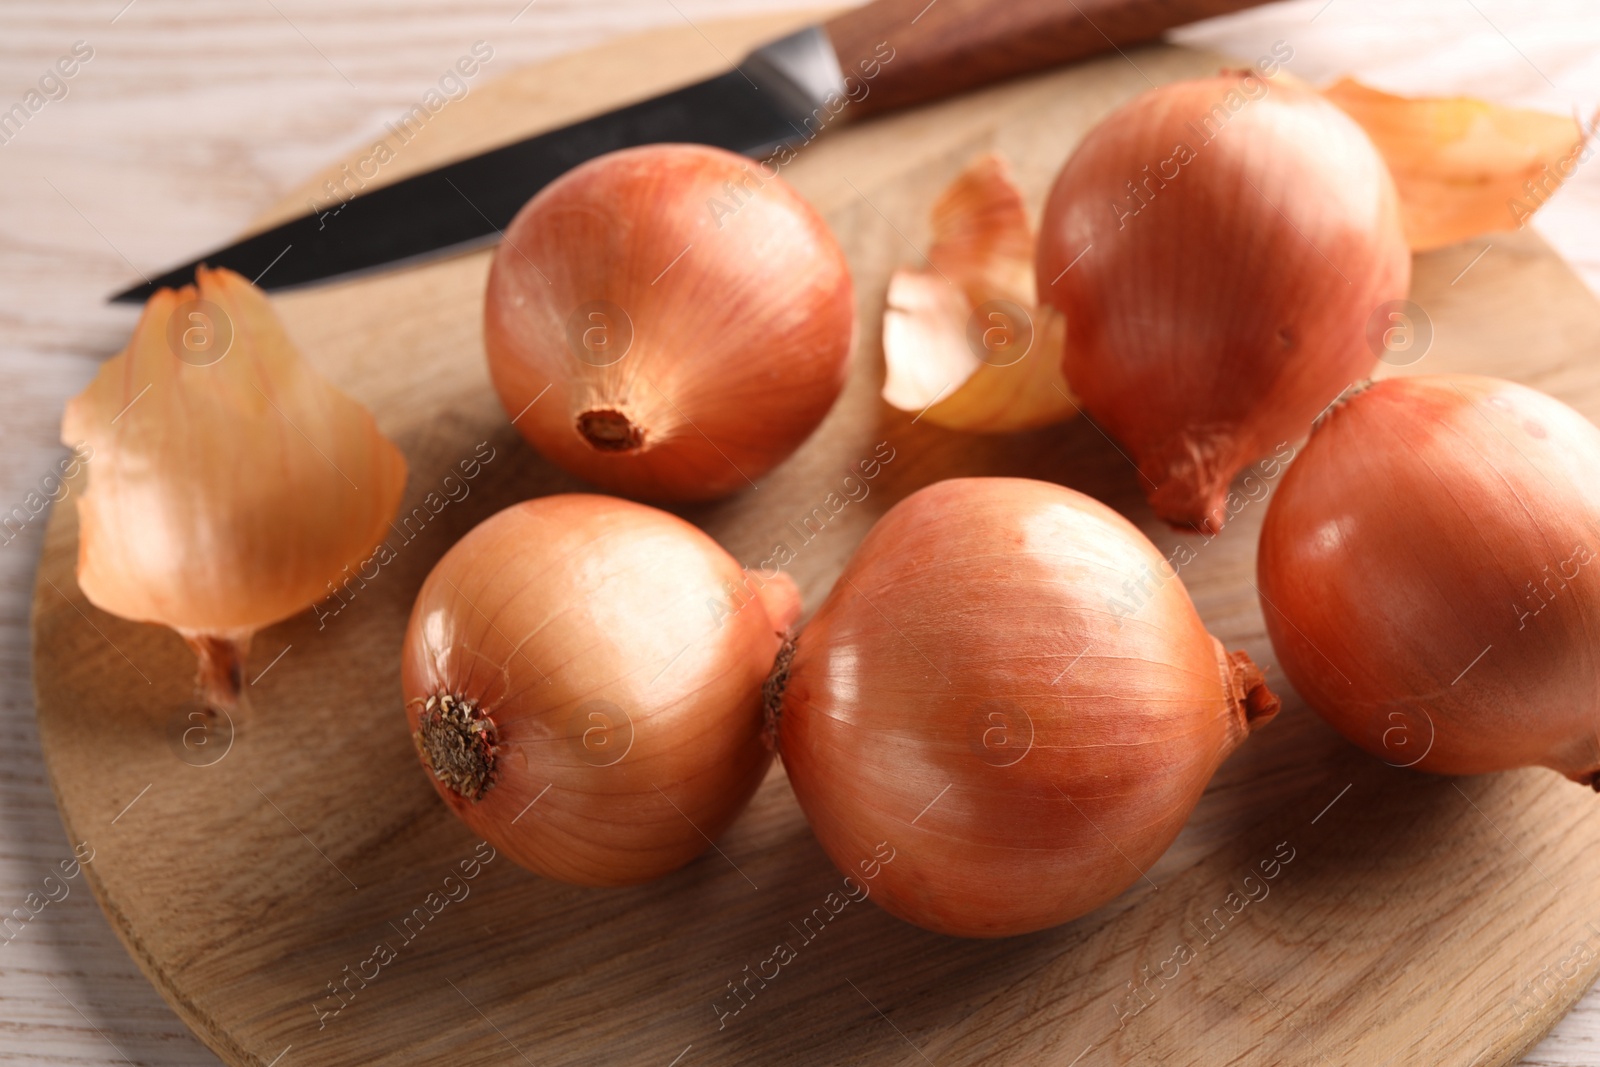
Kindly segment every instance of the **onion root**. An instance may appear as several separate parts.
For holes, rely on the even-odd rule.
[[[792,663],[797,648],[795,632],[787,629],[782,636],[782,643],[776,655],[772,670],[762,688],[764,723],[765,721],[764,739],[774,751],[778,750],[779,727],[781,720],[781,708],[783,695],[788,682]]]
[[[440,693],[427,698],[413,738],[420,755],[436,779],[464,800],[477,802],[495,782],[497,748],[495,723],[480,707],[477,702],[448,693]]]

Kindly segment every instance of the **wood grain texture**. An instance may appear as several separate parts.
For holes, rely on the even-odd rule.
[[[824,24],[845,73],[870,81],[867,93],[853,104],[853,118],[936,99],[996,81],[1127,46],[1153,41],[1170,28],[1255,6],[1264,0],[937,0],[877,0],[835,15]]]
[[[73,585],[74,512],[57,510],[46,541],[34,608],[40,736],[69,837],[96,847],[86,875],[131,954],[185,1020],[229,1063],[505,1062],[622,1063],[1037,1063],[1510,1063],[1583,991],[1600,962],[1587,921],[1600,901],[1591,796],[1543,771],[1450,782],[1390,769],[1350,748],[1296,702],[1222,769],[1185,833],[1142,882],[1102,912],[1049,932],[996,943],[939,939],[866,906],[850,908],[722,1028],[714,1004],[838,883],[777,770],[716,851],[654,886],[604,893],[543,882],[499,859],[481,868],[466,899],[401,929],[475,847],[416,768],[398,708],[398,648],[409,602],[434,559],[476,522],[516,499],[578,486],[521,445],[488,389],[478,333],[484,252],[401,273],[284,296],[275,301],[313,362],[369,406],[412,463],[409,506],[483,440],[497,451],[465,500],[448,508],[336,617],[300,616],[259,636],[250,698],[224,757],[200,767],[181,759],[190,660],[175,635],[97,613]],[[951,474],[1016,474],[1060,480],[1111,502],[1170,550],[1176,538],[1152,521],[1130,466],[1087,420],[1012,438],[970,438],[925,426],[882,406],[876,334],[887,272],[917,258],[932,198],[978,150],[1007,152],[1035,211],[1056,168],[1092,122],[1146,84],[1211,71],[1218,59],[1175,49],[1150,49],[981,92],[929,110],[840,131],[808,148],[785,173],[834,225],[855,269],[863,336],[850,386],[820,432],[753,492],[684,512],[750,564],[883,439],[897,452],[864,501],[849,506],[798,554],[791,571],[814,607],[874,517],[918,487]],[[1497,372],[1543,389],[1600,418],[1595,300],[1534,235],[1508,238],[1452,286],[1478,250],[1454,247],[1419,258],[1414,296],[1436,324],[1435,348],[1412,370]],[[528,70],[454,105],[402,154],[405,167],[561,120],[594,101],[594,84],[622,98],[713,69],[698,31],[683,30]],[[1184,573],[1212,631],[1272,665],[1249,580],[1262,506],[1253,502]],[[1128,985],[1162,967],[1178,940],[1205,945],[1131,1018]],[[1219,921],[1246,872],[1291,852],[1268,896]],[[381,939],[400,948],[335,1016],[327,986],[364,967]],[[791,23],[768,22],[706,28],[731,52]],[[291,211],[319,182],[284,198]]]

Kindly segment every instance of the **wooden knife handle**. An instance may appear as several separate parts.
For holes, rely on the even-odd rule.
[[[856,116],[921,103],[1012,76],[1156,38],[1168,28],[1257,5],[1265,0],[932,0],[876,0],[842,13],[823,24],[852,92],[851,115]],[[863,81],[867,87],[864,98],[854,86]]]

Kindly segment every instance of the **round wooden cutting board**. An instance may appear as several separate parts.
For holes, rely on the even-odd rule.
[[[1251,583],[1264,502],[1253,499],[1182,573],[1211,630],[1261,663],[1286,698],[1285,711],[1226,764],[1170,853],[1110,907],[1052,931],[992,943],[937,937],[855,902],[807,939],[795,930],[841,882],[808,830],[780,767],[715,850],[658,883],[630,890],[585,890],[538,879],[479,846],[438,800],[414,757],[401,710],[398,655],[409,604],[432,564],[466,530],[515,500],[582,487],[522,444],[487,384],[479,324],[487,251],[274,299],[311,361],[371,409],[411,462],[405,510],[444,498],[379,574],[336,602],[258,634],[247,670],[249,709],[222,725],[191,718],[192,658],[173,632],[112,618],[89,605],[74,583],[75,508],[55,509],[33,604],[38,718],[48,769],[71,840],[93,850],[85,875],[123,941],[170,1004],[230,1064],[895,1064],[1439,1064],[1468,1067],[1514,1062],[1587,988],[1600,958],[1600,799],[1545,770],[1449,781],[1383,765],[1340,740],[1283,687]],[[1011,437],[969,437],[917,422],[881,403],[880,313],[890,270],[919,261],[934,196],[980,150],[1006,152],[1036,212],[1053,173],[1092,123],[1148,84],[1215,72],[1220,58],[1160,46],[1051,73],[820,137],[784,173],[826,216],[851,257],[861,325],[853,376],[835,411],[796,456],[734,499],[681,512],[753,565],[885,441],[893,460],[799,552],[790,569],[814,609],[873,519],[916,488],[952,475],[1021,475],[1063,482],[1115,505],[1168,552],[1179,538],[1152,519],[1131,466],[1089,420]],[[1600,420],[1600,306],[1533,234],[1499,235],[1418,257],[1413,297],[1433,323],[1432,348],[1404,373],[1452,370],[1497,374],[1546,390]],[[654,33],[516,73],[446,105],[368,181],[385,181],[704,74],[802,20],[770,18]],[[320,177],[281,205],[280,218],[327,200]],[[774,978],[752,978],[780,941],[802,946]],[[473,455],[490,458],[447,499],[442,479]]]

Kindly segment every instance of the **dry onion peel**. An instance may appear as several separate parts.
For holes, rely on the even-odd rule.
[[[1273,495],[1261,534],[1258,571],[1262,608],[1276,653],[1290,681],[1306,702],[1346,737],[1391,764],[1450,774],[1473,774],[1532,765],[1549,766],[1578,782],[1595,785],[1600,768],[1600,644],[1600,431],[1580,414],[1545,394],[1512,383],[1464,374],[1386,379],[1346,399],[1319,424]]]
[[[468,826],[522,866],[547,877],[582,885],[632,885],[665,874],[698,856],[727,828],[759,785],[772,758],[762,712],[763,684],[800,607],[798,592],[786,575],[749,573],[705,533],[677,517],[643,505],[603,496],[572,494],[538,499],[510,507],[480,524],[443,556],[418,593],[405,640],[401,673],[407,714],[420,759],[439,795]]]
[[[778,706],[779,749],[792,786],[824,850],[847,873],[885,841],[897,855],[874,883],[873,899],[903,919],[939,932],[965,936],[1002,937],[1055,925],[1099,907],[1133,884],[1174,838],[1220,762],[1279,707],[1245,653],[1229,653],[1207,632],[1180,580],[1150,541],[1117,512],[1069,488],[1024,479],[976,478],[940,482],[903,499],[874,526],[813,619],[799,635]]]
[[[1481,233],[1518,229],[1576,167],[1585,148],[1585,134],[1575,119],[1537,111],[1504,107],[1469,98],[1411,98],[1385,93],[1346,77],[1321,91],[1323,96],[1355,119],[1371,138],[1388,165],[1401,198],[1406,236],[1412,249],[1422,251],[1451,244]]]
[[[979,157],[941,194],[931,213],[933,237],[927,269],[896,269],[889,283],[883,330],[886,377],[882,395],[890,405],[948,429],[982,432],[1007,432],[1036,428],[1070,418],[1077,410],[1060,363],[1067,323],[1054,309],[1037,306],[1033,274],[1034,238],[1022,196],[1003,157],[991,152]]]
[[[198,269],[198,287],[159,291],[147,304],[126,349],[103,365],[90,385],[66,405],[62,441],[93,445],[86,490],[78,497],[78,583],[91,603],[117,616],[174,627],[199,655],[201,698],[224,709],[237,701],[243,656],[255,631],[302,611],[325,595],[346,566],[355,566],[379,543],[400,501],[408,470],[400,452],[378,429],[369,412],[321,376],[294,347],[263,293],[231,271]],[[219,359],[200,342],[220,345],[230,338]]]

